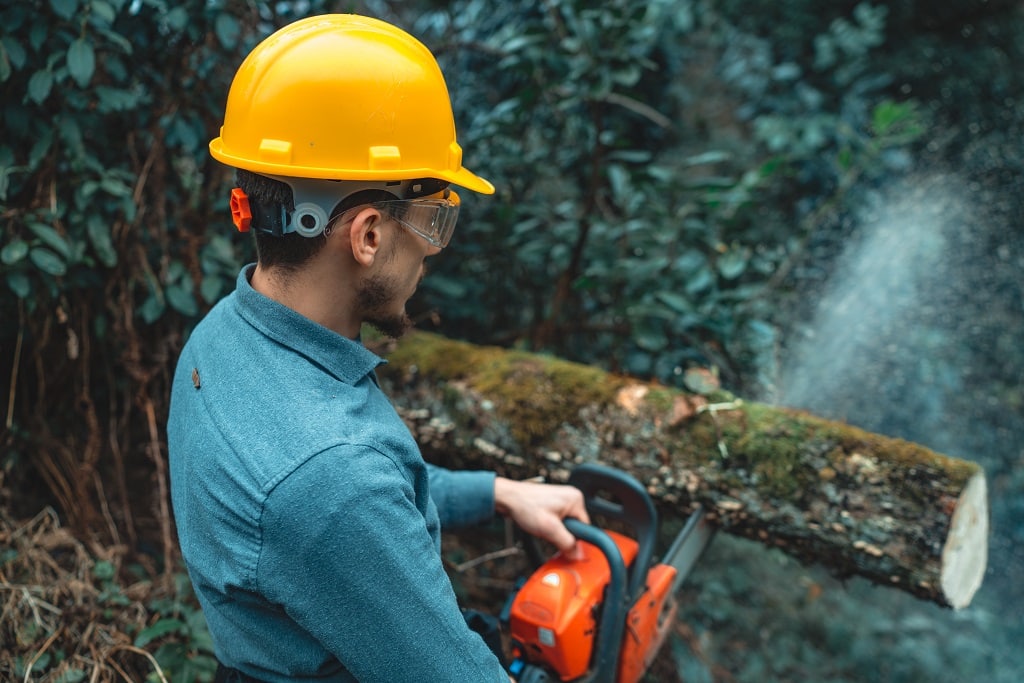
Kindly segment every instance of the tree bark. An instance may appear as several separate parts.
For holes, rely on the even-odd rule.
[[[379,371],[380,381],[420,444],[426,459],[454,469],[490,469],[515,479],[541,475],[550,481],[564,481],[575,464],[593,460],[623,469],[647,485],[664,518],[684,518],[700,503],[718,529],[778,547],[805,563],[819,563],[840,577],[858,575],[948,607],[965,608],[980,585],[987,559],[988,507],[984,471],[975,463],[942,455],[916,444],[876,434],[800,411],[744,401],[722,391],[694,394],[537,354],[468,344],[421,332],[376,348],[390,362]]]

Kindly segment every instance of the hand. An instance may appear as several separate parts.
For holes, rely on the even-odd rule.
[[[573,517],[585,523],[590,523],[582,492],[573,486],[511,480],[503,477],[496,477],[494,486],[495,508],[498,513],[511,519],[526,532],[550,542],[572,559],[578,559],[580,554],[575,538],[561,521],[567,517]]]

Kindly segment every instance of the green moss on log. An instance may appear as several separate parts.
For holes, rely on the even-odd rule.
[[[613,402],[616,393],[626,381],[597,368],[538,354],[464,343],[427,333],[418,332],[411,335],[387,354],[389,359],[396,367],[414,368],[422,378],[464,383],[469,389],[485,397],[492,404],[496,416],[508,425],[514,437],[526,449],[547,438],[562,424],[575,421],[582,406]]]

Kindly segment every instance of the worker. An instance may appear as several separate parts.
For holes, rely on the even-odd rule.
[[[495,188],[463,166],[447,88],[434,57],[416,38],[384,21],[352,15],[323,15],[300,20],[267,37],[244,59],[231,85],[220,135],[209,144],[212,157],[237,170],[229,207],[236,226],[255,235],[257,262],[241,269],[234,291],[218,303],[193,330],[180,355],[173,382],[168,429],[172,501],[182,553],[211,634],[218,662],[217,681],[507,682],[509,678],[497,656],[467,624],[442,563],[439,531],[483,522],[501,514],[567,553],[579,552],[562,520],[569,516],[587,520],[582,494],[574,487],[511,480],[483,471],[452,471],[425,463],[411,434],[379,387],[374,370],[384,361],[359,342],[364,322],[395,338],[411,327],[406,305],[424,272],[424,261],[448,246],[459,210],[458,187],[489,195]]]

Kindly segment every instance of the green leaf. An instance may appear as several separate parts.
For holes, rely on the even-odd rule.
[[[169,634],[178,632],[185,627],[185,623],[179,619],[165,618],[142,630],[136,638],[134,642],[135,647],[144,647],[153,641]]]
[[[69,20],[73,17],[77,10],[78,4],[78,0],[50,0],[50,5],[56,14],[65,20]]]
[[[692,295],[703,291],[711,287],[714,282],[714,276],[709,268],[702,268],[691,276],[685,284],[685,291]]]
[[[221,294],[224,290],[224,278],[214,275],[207,275],[202,278],[200,286],[200,295],[204,301],[211,304],[216,302],[220,298]]]
[[[92,571],[94,578],[104,581],[113,579],[115,575],[115,567],[110,561],[100,560],[95,563]]]
[[[718,270],[721,275],[728,280],[732,280],[743,274],[746,270],[750,255],[741,249],[731,249],[724,254],[718,259],[717,264]]]
[[[126,111],[135,107],[138,103],[141,95],[135,91],[102,85],[96,87],[94,91],[99,101],[99,109],[104,112],[119,111]]]
[[[193,316],[198,313],[198,307],[191,290],[180,284],[175,284],[167,287],[165,293],[168,303],[171,307],[184,315]]]
[[[8,66],[14,69],[20,69],[25,65],[27,58],[27,53],[21,43],[17,41],[10,35],[5,35],[0,41],[0,45],[2,45],[2,51],[5,57],[4,61],[7,62]]]
[[[119,179],[108,176],[100,180],[100,188],[110,195],[117,197],[125,197],[132,195],[132,189],[123,181]]]
[[[662,302],[675,312],[680,313],[690,313],[694,311],[693,306],[689,299],[674,292],[664,291],[656,293],[656,298]]]
[[[53,133],[51,128],[47,127],[44,131],[41,132],[36,140],[33,144],[29,154],[28,169],[33,170],[37,169],[40,163],[52,146],[53,138]]]
[[[84,680],[88,676],[84,670],[76,669],[69,669],[55,679],[54,683],[79,683]]]
[[[8,286],[15,295],[20,299],[28,299],[31,293],[31,283],[27,275],[23,273],[7,273],[6,278]]]
[[[716,164],[730,161],[733,157],[730,153],[719,150],[713,150],[685,158],[683,161],[683,166],[692,166],[712,164]]]
[[[62,116],[58,123],[58,128],[61,137],[71,149],[77,151],[84,148],[84,142],[81,129],[74,117],[68,116]]]
[[[143,304],[139,307],[139,314],[147,324],[151,324],[160,318],[165,309],[165,305],[162,299],[155,294],[151,294]]]
[[[50,664],[52,657],[50,652],[45,652],[35,660],[31,667],[31,671],[39,673],[44,672]],[[20,678],[24,676],[27,672],[25,668],[25,663],[23,656],[19,655],[15,661],[15,674]]]
[[[41,104],[48,96],[52,88],[53,82],[53,75],[47,68],[34,72],[29,80],[28,87],[28,98],[37,104]]]
[[[116,11],[111,4],[102,0],[91,0],[90,4],[90,8],[92,15],[100,19],[108,25],[114,23],[116,16]]]
[[[30,250],[29,257],[33,264],[40,270],[52,276],[61,276],[65,275],[67,270],[65,262],[56,254],[51,250],[41,247],[37,247]]]
[[[639,347],[645,350],[654,352],[663,350],[668,343],[668,339],[660,325],[658,325],[645,321],[641,321],[634,329],[634,339]]]
[[[189,634],[190,647],[195,651],[214,653],[213,643],[209,633],[208,626],[204,613],[200,609],[196,609],[188,614],[186,618]]]
[[[66,261],[71,260],[72,254],[71,247],[63,236],[56,230],[50,226],[43,223],[35,222],[30,222],[27,227],[47,246],[48,246],[60,255]]]
[[[91,80],[95,69],[95,55],[92,45],[83,38],[78,38],[69,47],[67,55],[67,64],[69,72],[72,77],[80,87],[86,87]]]
[[[233,278],[237,273],[237,260],[235,256],[231,240],[219,234],[211,237],[202,250],[201,255],[204,272],[212,273],[217,272],[222,272],[223,266],[227,266],[227,271]]]
[[[168,142],[178,142],[187,150],[194,150],[198,148],[203,141],[201,134],[195,127],[181,117],[176,117],[172,123],[168,132]]]
[[[47,40],[49,33],[49,24],[41,22],[32,22],[29,32],[29,42],[34,51],[39,51],[41,47]]]
[[[11,265],[23,260],[28,253],[29,247],[25,241],[17,239],[6,245],[0,253],[0,260],[6,265]]]
[[[167,13],[166,20],[169,28],[175,32],[181,31],[188,24],[189,18],[188,12],[184,7],[178,6]]]
[[[612,164],[607,167],[608,180],[617,201],[624,201],[630,193],[630,180],[628,171],[620,165],[616,164]]]
[[[236,46],[240,33],[240,28],[238,20],[233,16],[227,13],[222,13],[217,16],[215,23],[215,31],[218,38],[221,43],[225,48],[232,49]]]
[[[113,245],[110,232],[109,224],[99,216],[91,216],[87,222],[87,232],[91,243],[96,254],[102,263],[109,268],[116,265],[118,258],[117,253]]]

